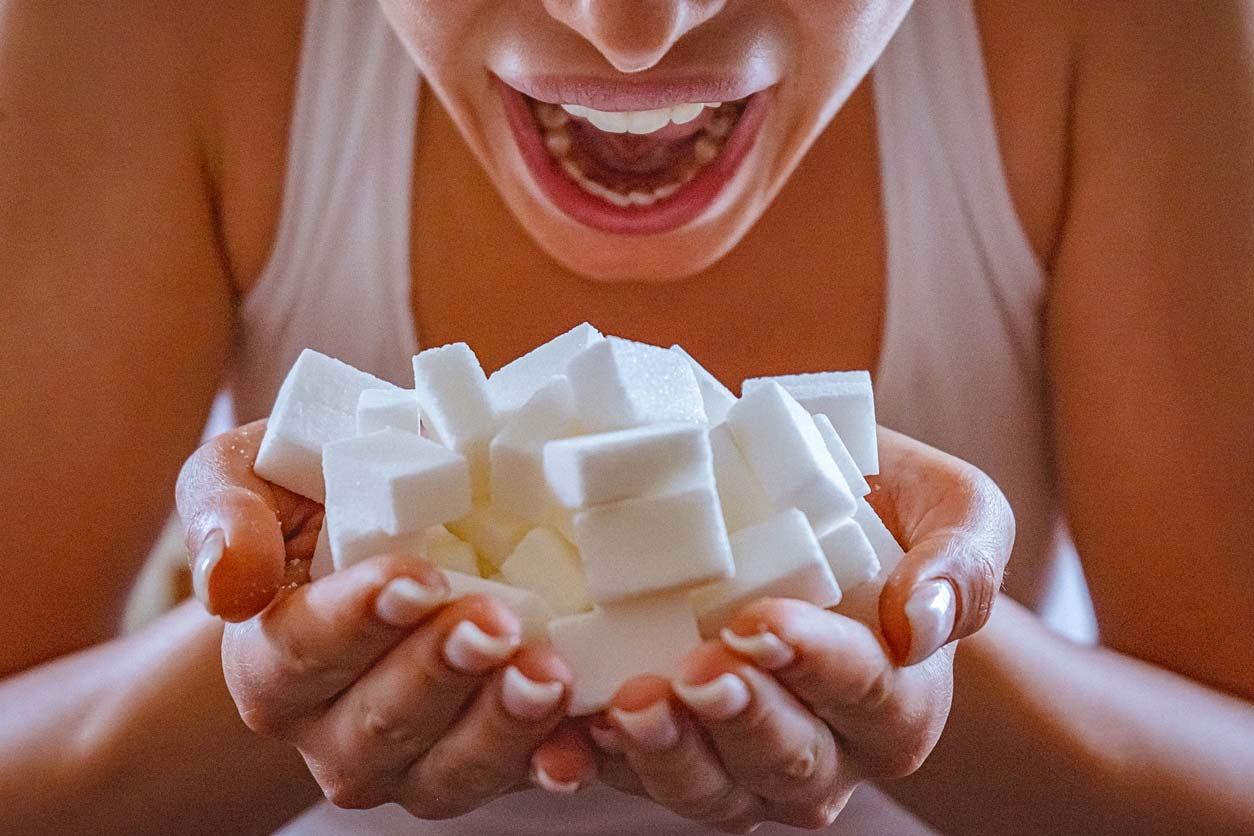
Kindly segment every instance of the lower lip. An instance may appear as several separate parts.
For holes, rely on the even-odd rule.
[[[718,157],[706,165],[674,194],[647,207],[619,207],[584,191],[563,172],[545,147],[539,128],[523,95],[497,78],[503,99],[507,120],[524,160],[542,191],[563,212],[581,224],[607,233],[623,235],[654,235],[672,231],[694,220],[715,200],[738,171],[743,160],[751,149],[764,121],[767,103],[766,90],[749,96],[744,110],[725,143]]]

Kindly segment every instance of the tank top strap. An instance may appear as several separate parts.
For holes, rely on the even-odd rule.
[[[235,398],[241,418],[266,411],[284,372],[303,348],[313,347],[392,380],[403,382],[416,341],[409,303],[411,188],[419,80],[416,66],[386,21],[377,0],[308,0],[289,139],[282,208],[271,256],[260,278],[241,302]]]

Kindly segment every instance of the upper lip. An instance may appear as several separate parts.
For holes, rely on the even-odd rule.
[[[683,103],[736,101],[770,86],[770,82],[749,77],[726,75],[681,76],[653,79],[614,80],[593,76],[551,75],[502,75],[500,80],[517,91],[537,100],[554,104],[578,105],[607,112],[651,110]]]

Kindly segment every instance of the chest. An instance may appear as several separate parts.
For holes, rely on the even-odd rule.
[[[876,367],[884,303],[885,252],[871,89],[868,82],[846,105],[754,228],[729,254],[698,275],[667,283],[595,282],[569,272],[540,249],[519,226],[433,96],[423,94],[415,159],[413,211],[418,245],[412,248],[412,306],[421,345],[463,340],[474,346],[486,369],[492,369],[584,319],[605,331],[661,345],[681,343],[727,383],[738,384],[743,377],[794,371]]]

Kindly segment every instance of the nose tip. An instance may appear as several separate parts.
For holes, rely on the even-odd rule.
[[[635,73],[654,67],[684,34],[717,14],[726,0],[542,0],[549,14],[585,38],[621,73]]]

